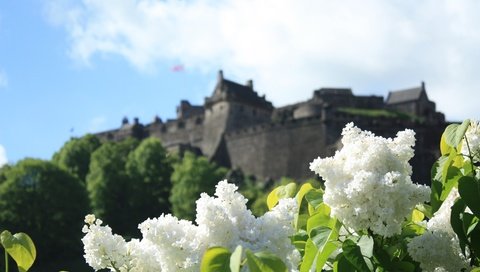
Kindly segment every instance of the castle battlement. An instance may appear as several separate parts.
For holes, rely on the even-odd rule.
[[[131,124],[128,119],[124,117],[120,128],[98,133],[97,136],[104,140],[119,141],[129,137],[139,138],[154,137],[160,138],[167,149],[173,152],[183,152],[188,150],[204,155],[223,166],[242,169],[246,174],[253,174],[260,178],[278,178],[285,176],[303,179],[315,176],[308,169],[308,163],[316,157],[332,155],[338,145],[341,131],[346,123],[353,122],[358,126],[382,136],[392,137],[399,130],[412,127],[417,133],[417,139],[423,146],[417,149],[417,154],[413,161],[434,161],[437,156],[437,144],[446,125],[444,115],[436,111],[435,102],[429,101],[424,82],[418,87],[389,92],[386,98],[379,96],[358,96],[349,88],[321,88],[314,91],[310,99],[297,103],[276,108],[264,96],[260,96],[254,88],[253,81],[249,80],[243,85],[224,78],[220,70],[212,96],[205,98],[204,105],[193,105],[187,100],[182,100],[176,108],[177,118],[164,121],[157,115],[150,124],[141,124],[136,117]],[[414,177],[426,182],[429,172],[414,166]]]

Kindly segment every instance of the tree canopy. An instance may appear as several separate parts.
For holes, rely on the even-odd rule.
[[[50,262],[55,258],[71,257],[80,254],[81,250],[80,239],[82,235],[81,230],[85,214],[89,212],[88,200],[84,184],[78,179],[63,169],[50,162],[36,159],[24,159],[15,165],[1,169],[3,182],[0,183],[0,225],[2,229],[7,229],[13,233],[18,232],[27,232],[35,242],[39,254],[38,261]],[[62,261],[55,259],[56,263]]]
[[[158,217],[161,213],[170,213],[170,206],[168,199],[171,187],[171,183],[170,179],[173,169],[171,162],[166,151],[158,138],[149,138],[142,141],[138,147],[129,154],[126,165],[126,169],[128,177],[131,181],[131,208],[136,211],[132,220],[138,223],[149,217]]]
[[[71,173],[84,182],[88,173],[91,155],[101,144],[98,138],[93,135],[89,134],[79,138],[73,138],[66,142],[59,151],[55,153],[51,161],[64,168]]]
[[[170,196],[170,202],[172,206],[172,210],[174,215],[180,218],[192,220],[195,214],[195,202],[203,191],[211,195],[215,190],[215,185],[227,175],[227,168],[219,167],[214,163],[209,162],[206,157],[197,157],[192,153],[186,152],[182,160],[178,163],[174,165],[174,171],[172,175],[172,188]]]
[[[114,229],[118,232],[126,235],[130,235],[136,231],[136,224],[131,221],[132,211],[130,203],[130,197],[132,186],[125,169],[128,154],[138,146],[138,141],[133,139],[129,139],[121,142],[109,142],[104,144],[95,151],[92,155],[90,165],[90,170],[86,179],[87,188],[90,201],[94,214],[101,218]]]

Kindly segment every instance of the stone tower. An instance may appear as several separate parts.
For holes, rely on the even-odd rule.
[[[229,166],[228,155],[226,148],[225,149],[224,135],[231,131],[249,127],[257,124],[269,122],[274,108],[272,104],[266,100],[264,96],[260,97],[253,89],[253,83],[250,79],[244,86],[224,78],[221,69],[218,73],[217,82],[212,96],[205,99],[205,114],[203,136],[204,141],[202,147],[203,153],[208,157],[215,160],[222,159],[226,161],[225,166]]]

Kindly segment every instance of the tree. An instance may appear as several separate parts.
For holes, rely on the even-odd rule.
[[[101,144],[99,139],[95,136],[89,134],[80,138],[73,138],[66,142],[63,146],[58,152],[53,155],[52,161],[59,166],[64,168],[84,182],[88,173],[91,155]]]
[[[136,233],[137,224],[131,220],[133,216],[130,204],[130,195],[132,187],[131,182],[125,170],[126,161],[130,152],[135,149],[138,144],[138,140],[130,138],[121,142],[109,142],[103,145],[93,152],[91,159],[89,172],[86,179],[87,189],[93,211],[95,215],[103,220],[113,228],[117,232],[127,236]]]
[[[132,183],[130,204],[134,214],[133,221],[138,223],[142,222],[145,218],[152,217],[158,217],[161,213],[170,213],[170,206],[168,199],[171,187],[171,183],[170,178],[173,171],[172,165],[166,151],[158,138],[150,138],[142,141],[137,148],[129,154],[126,166],[127,174]]]
[[[38,264],[53,262],[58,266],[56,270],[61,269],[62,261],[81,254],[81,244],[80,239],[82,235],[81,231],[84,217],[89,211],[87,194],[83,183],[78,179],[63,169],[50,162],[36,159],[24,159],[13,166],[1,169],[4,180],[0,185],[0,225],[2,229],[7,229],[13,233],[20,232],[28,233],[35,242],[38,254],[37,259]]]
[[[219,167],[214,163],[209,162],[207,158],[203,157],[197,157],[192,153],[186,152],[183,158],[178,164],[174,165],[174,171],[172,175],[172,188],[170,197],[170,201],[174,215],[180,218],[192,220],[195,214],[195,202],[203,191],[211,195],[214,192],[216,184],[225,177],[227,171],[224,167]]]
[[[6,173],[10,168],[11,170],[11,166],[7,164],[6,164],[0,167],[0,186],[6,179]]]

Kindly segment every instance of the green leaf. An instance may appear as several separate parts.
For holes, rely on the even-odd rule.
[[[419,210],[415,208],[416,209],[413,209],[411,217],[412,222],[413,222],[417,223],[422,221],[425,217],[424,213]]]
[[[405,261],[399,261],[401,262],[397,262],[393,263],[394,267],[395,267],[396,271],[401,272],[414,272],[415,270],[415,265],[409,262]]]
[[[417,204],[415,208],[421,212],[428,218],[434,217],[433,216],[432,211],[432,207],[430,205],[423,203],[421,204]]]
[[[471,244],[471,250],[472,248],[474,252],[480,252],[480,225],[477,225],[474,230],[470,233]],[[476,255],[478,258],[478,253]]]
[[[383,248],[382,248],[379,247],[375,249],[375,253],[374,257],[377,262],[381,264],[383,268],[385,268],[386,271],[394,271],[395,266],[394,265],[391,260],[391,257],[389,253]]]
[[[309,213],[312,215],[316,210],[319,206],[319,205],[323,203],[323,194],[324,194],[323,190],[319,189],[315,189],[317,190],[312,190],[308,192],[305,196],[305,198],[309,204]]]
[[[310,183],[306,183],[302,185],[300,189],[297,193],[296,196],[298,207],[300,207],[303,199],[305,195],[309,192],[314,189],[312,185]]]
[[[305,247],[305,251],[300,268],[300,272],[307,272],[311,271],[310,267],[311,268],[314,262],[317,255],[318,249],[312,241],[310,238],[306,243]]]
[[[312,241],[318,249],[322,249],[327,242],[330,238],[332,231],[332,229],[328,227],[324,226],[318,226],[320,227],[313,228],[310,232],[310,237]]]
[[[348,239],[346,240],[345,240],[342,247],[343,253],[348,262],[352,264],[358,271],[363,272],[368,272],[371,270],[370,269],[365,261],[360,248],[355,242],[349,239]]]
[[[479,218],[473,215],[466,213],[464,213],[463,216],[464,230],[466,230],[466,232],[467,238],[471,233],[477,226],[479,222]]]
[[[287,272],[287,268],[283,261],[279,258],[273,254],[266,252],[258,252],[253,254],[250,250],[246,250],[247,261],[249,270],[252,272]]]
[[[330,256],[336,249],[341,247],[341,243],[337,243],[337,240],[339,235],[339,231],[342,225],[337,219],[333,219],[335,220],[331,226],[332,230],[327,240],[327,242],[323,247],[319,248],[319,250],[317,258],[317,271],[320,271]]]
[[[432,214],[437,211],[440,207],[442,203],[441,199],[440,201],[440,196],[442,191],[442,187],[443,187],[441,182],[436,180],[432,180],[431,189],[431,212]]]
[[[446,199],[450,192],[453,187],[457,187],[458,185],[458,181],[463,175],[459,168],[458,168],[454,166],[449,166],[445,172],[445,174],[442,181],[443,185],[443,189],[440,196],[440,200],[443,202]]]
[[[357,244],[360,248],[362,255],[368,258],[370,258],[374,255],[373,254],[374,241],[372,237],[366,235],[362,235],[357,243]]]
[[[322,250],[318,252],[316,266],[316,270],[318,271],[322,271],[322,269],[325,264],[330,256],[335,250],[341,246],[341,244],[334,241],[328,241],[325,245]]]
[[[463,176],[465,177],[460,178],[458,182],[458,190],[461,197],[465,203],[477,217],[480,217],[480,189],[479,182],[473,178],[468,176]]]
[[[462,141],[464,135],[470,124],[470,120],[466,119],[461,125],[456,124],[452,124],[448,126],[445,130],[444,135],[445,133],[445,141],[449,146],[454,147],[456,148]]]
[[[449,154],[452,147],[447,144],[446,141],[445,132],[444,132],[441,137],[440,144],[440,149],[442,157],[444,155],[445,155]]]
[[[334,262],[333,267],[333,271],[336,272],[355,272],[357,271],[353,265],[348,261],[344,255],[345,254],[340,254],[338,260]]]
[[[20,272],[28,271],[28,270],[33,264],[35,260],[36,256],[36,251],[34,243],[28,235],[24,233],[17,233],[13,235],[8,231],[6,230],[1,233],[0,237],[0,241],[3,246],[8,254],[13,258],[17,265]]]
[[[456,136],[456,131],[459,126],[459,124],[450,124],[445,130],[442,136],[442,138],[444,134],[445,142],[446,144],[451,147],[456,147],[459,143],[458,141],[458,144],[455,138]]]
[[[205,272],[226,272],[230,271],[230,260],[231,254],[227,248],[219,247],[210,247],[205,253],[202,258],[200,271]]]
[[[463,225],[463,213],[465,210],[466,206],[464,201],[462,198],[458,198],[452,207],[451,210],[450,225],[451,223],[452,228],[457,235],[459,239],[459,243],[462,250],[463,254],[465,254],[465,246],[468,242],[468,240],[465,233]]]
[[[278,203],[279,199],[277,193],[277,191],[281,190],[279,188],[284,186],[280,186],[271,191],[267,197],[267,205],[269,210],[272,210],[274,206]]]
[[[310,233],[310,238],[307,242],[305,248],[305,252],[302,264],[301,263],[300,271],[303,272],[311,271],[312,265],[316,262],[317,271],[321,271],[328,258],[338,247],[338,246],[335,242],[338,237],[338,231],[341,225],[339,221],[335,219],[331,219],[334,220],[333,224],[331,228],[324,226],[320,226],[312,229]]]
[[[431,178],[432,180],[441,181],[441,175],[443,167],[443,165],[448,158],[449,157],[444,155],[442,156],[436,160],[432,166],[431,171]]]
[[[304,255],[304,253],[307,241],[309,238],[308,234],[305,230],[301,230],[292,236],[291,237],[291,241],[292,243],[301,254]]]
[[[230,257],[230,268],[231,272],[239,272],[240,270],[242,258],[242,246],[238,245]]]
[[[295,194],[297,185],[293,182],[286,185],[283,185],[279,186],[272,191],[267,197],[267,205],[270,211],[277,203],[278,203],[280,199],[285,198],[293,197]]]
[[[425,227],[419,224],[412,222],[410,222],[406,224],[402,227],[401,237],[414,237],[423,234],[425,231]]]
[[[307,232],[310,232],[313,228],[321,226],[324,226],[331,227],[335,220],[330,217],[330,207],[323,203],[321,204],[320,204],[316,211],[316,213],[310,217],[307,221]]]

